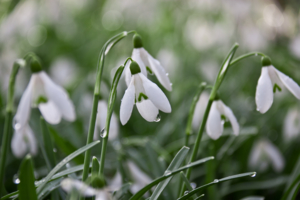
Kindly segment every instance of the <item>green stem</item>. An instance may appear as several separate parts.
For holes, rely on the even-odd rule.
[[[12,115],[13,109],[14,93],[15,79],[20,67],[20,63],[17,61],[15,61],[12,70],[9,82],[8,94],[7,99],[6,113],[4,129],[2,141],[1,151],[0,162],[0,185],[4,185],[3,182],[5,165],[9,142],[10,134],[12,131],[12,127],[13,113]],[[2,188],[0,188],[0,197],[2,196],[1,191],[2,193]]]
[[[252,56],[256,56],[261,55],[259,56],[264,56],[266,55],[260,52],[250,52],[252,53],[245,54],[237,58],[232,61],[231,60],[230,66],[234,65],[235,64],[241,60],[248,57]]]
[[[107,113],[105,129],[102,136],[103,140],[102,141],[102,148],[101,152],[100,161],[99,175],[104,178],[104,169],[105,161],[106,149],[108,140],[109,132],[110,127],[111,117],[113,113],[113,107],[114,105],[117,92],[117,87],[121,76],[124,69],[124,67],[128,61],[129,60],[131,60],[131,58],[128,58],[125,62],[124,66],[120,66],[115,75],[110,93],[110,97],[109,97]]]
[[[89,128],[87,139],[87,144],[91,143],[93,140],[96,118],[98,108],[98,104],[100,93],[101,82],[104,64],[105,59],[105,55],[109,52],[106,50],[110,44],[113,46],[123,38],[127,36],[130,33],[135,33],[135,31],[131,31],[127,32],[123,32],[113,37],[106,42],[100,52],[98,60],[97,69],[97,74],[95,86],[94,90],[93,105],[93,106],[90,119]],[[91,151],[87,150],[85,153],[84,163],[84,167],[83,171],[82,180],[84,181],[88,178],[89,165],[91,157]]]

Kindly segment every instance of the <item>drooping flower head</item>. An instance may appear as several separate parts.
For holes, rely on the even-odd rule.
[[[270,163],[272,167],[276,172],[281,172],[283,169],[285,164],[284,159],[281,153],[277,147],[272,144],[269,140],[265,139],[261,139],[254,144],[249,157],[249,164],[250,168],[262,171],[265,171],[268,167]]]
[[[12,141],[12,145],[13,151],[17,157],[21,157],[26,154],[27,148],[16,149],[20,146],[24,147],[29,145],[30,152],[34,154],[37,148],[32,146],[32,145],[36,146],[34,141],[34,135],[30,128],[28,124],[30,116],[31,111],[31,107],[38,107],[42,115],[47,122],[51,124],[58,124],[61,120],[63,118],[69,121],[74,121],[76,116],[75,109],[73,104],[69,98],[67,92],[61,87],[55,84],[44,71],[43,72],[39,61],[35,58],[32,58],[30,65],[31,67],[32,75],[29,83],[21,98],[16,114],[14,118],[14,124],[15,134]]]
[[[136,61],[140,67],[141,73],[146,77],[147,77],[147,73],[151,74],[155,74],[158,80],[161,84],[163,86],[168,90],[171,91],[172,89],[172,85],[167,74],[164,69],[161,65],[159,61],[153,58],[143,47],[142,39],[139,34],[135,34],[133,38],[133,44],[134,48],[132,54],[132,59]],[[125,79],[128,87],[129,83],[130,85],[131,76],[131,72],[128,67],[125,70]]]
[[[275,68],[271,63],[271,62],[270,58],[266,57],[262,57],[262,66],[261,75],[258,81],[255,100],[256,100],[257,110],[262,113],[264,113],[268,111],[271,106],[273,102],[273,95],[276,91],[277,90],[281,91],[281,89],[284,85],[297,99],[300,99],[300,88],[298,84],[289,77],[284,74]]]
[[[222,135],[224,122],[222,119],[222,115],[227,118],[230,122],[231,123],[234,135],[238,135],[239,133],[239,125],[231,109],[227,106],[220,100],[214,100],[212,104],[210,112],[207,120],[206,129],[207,133],[211,138],[215,140],[219,138]]]
[[[169,102],[167,98],[160,88],[155,84],[146,78],[146,76],[142,73],[140,68],[137,62],[133,61],[130,64],[130,69],[132,76],[128,88],[125,92],[124,96],[121,103],[120,112],[120,120],[123,125],[127,123],[131,115],[134,103],[136,105],[138,110],[142,117],[147,121],[152,122],[156,120],[160,110],[167,113],[171,113],[171,107]]]

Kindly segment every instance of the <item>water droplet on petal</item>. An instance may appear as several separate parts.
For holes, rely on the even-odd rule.
[[[20,183],[20,179],[19,179],[17,174],[16,173],[13,177],[13,180],[14,184],[19,184]]]
[[[21,124],[17,122],[17,121],[14,117],[13,122],[13,127],[16,131],[16,129],[20,129],[21,128]]]
[[[216,179],[212,182],[217,183],[220,181],[217,179]]]
[[[169,73],[166,73],[166,76],[169,76]]]
[[[256,176],[256,172],[254,172],[251,176],[251,177],[255,177]]]
[[[161,115],[160,117],[159,113],[154,121],[155,122],[159,122],[161,119]]]
[[[255,110],[260,111],[258,108]]]
[[[170,87],[171,86],[174,84],[170,83]]]
[[[222,126],[223,124],[224,126],[225,120],[222,119],[221,122]]]
[[[166,176],[167,176],[171,174],[171,171],[167,170],[166,170],[164,174]]]

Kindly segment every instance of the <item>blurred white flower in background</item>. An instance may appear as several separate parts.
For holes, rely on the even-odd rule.
[[[138,110],[142,117],[146,120],[150,122],[158,121],[156,120],[160,110],[167,113],[171,113],[171,106],[166,96],[160,88],[155,84],[146,78],[142,72],[141,74],[141,69],[136,62],[132,61],[130,65],[130,69],[132,76],[128,88],[125,92],[124,96],[121,103],[120,112],[120,119],[122,124],[125,125],[128,121],[132,113],[133,107],[135,103]],[[129,66],[126,67],[129,68]]]
[[[50,70],[50,72],[49,72],[54,81],[60,85],[64,86],[62,87],[67,87],[71,85],[76,79],[79,73],[77,72],[78,67],[75,61],[69,58],[65,57],[59,57],[51,63]]]
[[[98,104],[98,110],[97,114],[96,125],[94,135],[94,140],[98,140],[100,131],[102,131],[105,127],[106,122],[108,105],[107,105],[106,101],[102,100],[100,100]],[[118,136],[119,128],[119,122],[115,113],[113,113],[111,119],[111,121],[109,131],[109,140],[113,140],[114,139]]]
[[[284,139],[287,143],[288,142],[298,137],[300,133],[300,113],[298,109],[294,107],[289,109],[286,116],[284,120],[283,129],[283,133]]]
[[[269,66],[263,66],[261,72],[256,89],[256,93],[255,98],[258,112],[264,113],[268,111],[271,106],[273,102],[273,94],[278,88],[279,92],[284,85],[297,99],[300,99],[300,88],[298,84],[289,77],[284,74],[278,70],[270,64]]]
[[[259,196],[247,196],[249,197],[245,197],[240,200],[263,200],[266,198]]]
[[[131,192],[134,194],[144,187],[145,185],[149,184],[152,180],[147,174],[140,170],[140,168],[134,163],[130,161],[127,162],[128,168],[129,170],[134,182],[131,188]]]
[[[38,146],[33,132],[29,126],[29,125],[26,124],[24,127],[22,127],[15,129],[15,132],[12,139],[11,144],[12,151],[15,156],[19,158],[21,158],[28,152],[32,155],[36,155],[38,150]]]
[[[221,100],[214,100],[212,104],[208,117],[206,125],[206,129],[207,133],[211,138],[215,140],[219,138],[222,135],[224,127],[223,127],[225,122],[226,121],[222,120],[222,115],[227,118],[230,122],[233,130],[234,135],[238,136],[239,132],[239,125],[236,118],[233,113],[231,109],[224,104]]]
[[[82,196],[87,197],[91,197],[95,196],[95,200],[110,200],[111,198],[111,196],[107,188],[101,189],[96,189],[78,180],[69,178],[65,178],[65,179],[61,181],[61,186],[67,193],[71,193],[73,190],[77,192]]]
[[[260,139],[259,141],[255,142],[255,143],[252,148],[249,158],[249,168],[261,171],[265,171],[268,167],[270,164],[274,170],[275,171],[279,173],[283,170],[285,163],[284,159],[281,153],[276,146],[273,145],[269,140],[265,139]]]
[[[298,58],[300,58],[300,35],[297,36],[290,41],[289,48],[292,53],[292,54]]]
[[[192,124],[193,129],[196,130],[200,127],[200,125],[202,122],[203,117],[207,104],[209,100],[209,94],[206,92],[202,92],[198,101],[195,108]]]

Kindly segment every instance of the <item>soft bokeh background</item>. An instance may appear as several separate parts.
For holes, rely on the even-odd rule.
[[[219,68],[230,47],[237,41],[240,45],[236,56],[252,51],[260,51],[270,56],[275,67],[300,83],[300,2],[296,0],[254,0],[250,1],[228,0],[188,0],[184,1],[158,0],[125,0],[95,1],[75,0],[46,0],[42,1],[30,0],[2,0],[0,4],[0,128],[2,134],[9,74],[14,60],[23,56],[29,51],[35,52],[41,59],[44,68],[54,81],[67,89],[76,107],[77,119],[73,124],[65,121],[55,126],[50,126],[58,161],[85,144],[91,106],[96,67],[99,51],[107,39],[124,30],[135,30],[142,36],[145,49],[163,64],[173,84],[173,92],[164,91],[168,97],[172,106],[172,114],[161,113],[161,120],[157,123],[146,122],[135,109],[129,122],[124,127],[120,124],[118,139],[112,140],[108,148],[106,171],[107,179],[112,179],[116,173],[119,159],[124,163],[133,162],[152,179],[161,176],[177,151],[183,146],[185,129],[190,105],[200,82],[205,81],[209,84],[213,84]],[[283,192],[296,165],[299,155],[300,109],[299,102],[292,94],[285,90],[275,94],[274,102],[270,110],[263,115],[256,111],[254,95],[261,68],[260,57],[249,57],[230,69],[220,89],[220,96],[224,103],[231,107],[241,127],[242,134],[237,137],[232,136],[230,123],[226,122],[227,134],[215,142],[204,135],[199,152],[199,158],[214,155],[215,179],[252,170],[259,172],[255,178],[246,178],[217,185],[217,198],[228,199],[240,199],[247,196],[263,196],[269,199],[277,199]],[[109,88],[116,67],[120,66],[131,53],[133,47],[130,35],[117,44],[107,56],[104,72],[104,82],[102,92],[103,99],[107,101]],[[271,143],[276,147],[284,160],[283,169],[275,170],[272,163],[268,164],[268,153],[263,154],[262,166],[251,166],[249,159],[253,147],[257,149],[264,149],[256,146],[258,141],[263,141],[261,146]],[[9,193],[16,190],[17,172],[21,161],[10,154],[7,161],[7,171],[5,175],[5,184]],[[21,69],[17,77],[15,105],[17,105],[30,77],[30,69]],[[192,181],[197,187],[209,181],[205,177],[205,165],[193,169]],[[34,161],[37,179],[45,176],[48,172],[40,150]],[[31,117],[30,124],[42,146],[38,110],[34,109]],[[160,199],[176,199],[178,177],[173,179],[169,188]],[[125,79],[121,79],[115,109],[118,117],[120,102],[126,88]],[[81,164],[84,156],[76,158],[72,165]],[[99,149],[94,149],[93,153],[99,157]],[[155,77],[149,77],[160,86]],[[147,159],[150,155],[155,159]]]

